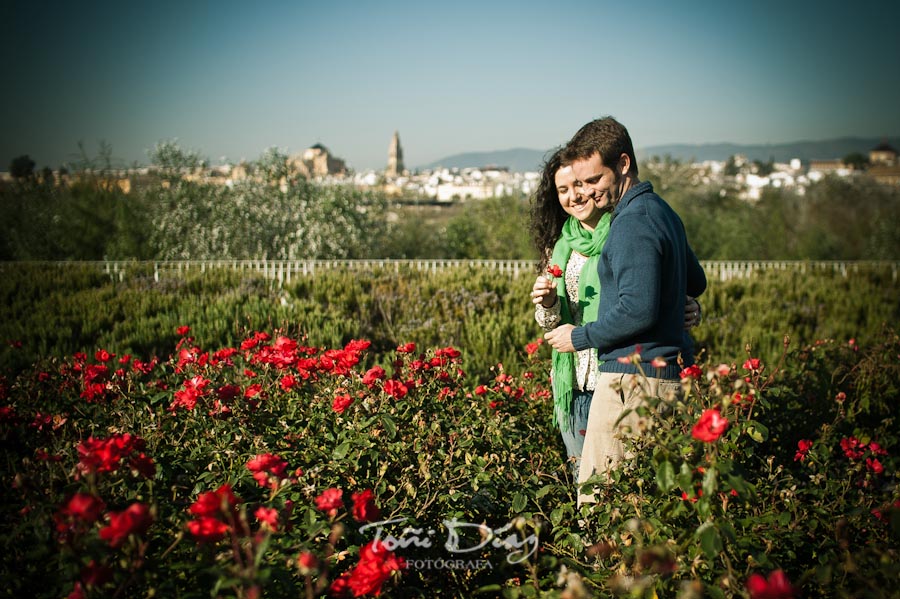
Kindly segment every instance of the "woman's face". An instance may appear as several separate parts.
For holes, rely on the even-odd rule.
[[[571,166],[565,166],[557,170],[554,178],[559,201],[564,211],[578,220],[586,229],[593,230],[602,215],[602,211],[598,208],[593,200],[583,195],[581,182],[577,180]]]

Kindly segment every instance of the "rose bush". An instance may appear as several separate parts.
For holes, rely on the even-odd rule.
[[[252,331],[233,346],[204,347],[193,336],[193,324],[178,327],[168,356],[125,356],[109,350],[45,359],[0,381],[0,432],[6,476],[1,509],[3,572],[10,596],[363,596],[587,596],[596,595],[714,597],[889,596],[899,577],[900,493],[897,486],[898,429],[893,405],[900,376],[900,339],[890,330],[876,343],[821,341],[786,353],[773,365],[753,354],[732,363],[709,362],[684,372],[683,394],[639,408],[640,435],[628,444],[630,456],[610,477],[593,479],[600,502],[579,507],[559,434],[552,425],[548,349],[542,344],[520,348],[517,363],[498,364],[485,376],[468,375],[465,348],[425,348],[406,342],[378,355],[368,341],[353,340],[338,347],[312,347],[279,331]]]

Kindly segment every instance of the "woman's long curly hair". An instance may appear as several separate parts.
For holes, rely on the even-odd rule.
[[[562,165],[562,148],[559,148],[546,160],[542,170],[540,182],[530,201],[530,220],[529,229],[534,245],[540,256],[537,266],[538,273],[544,272],[547,268],[552,250],[561,234],[562,228],[569,215],[565,212],[560,204],[555,182],[555,175]]]

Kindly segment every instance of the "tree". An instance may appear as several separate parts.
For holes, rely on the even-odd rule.
[[[13,159],[10,164],[10,173],[13,178],[18,180],[25,179],[31,179],[34,174],[35,162],[27,155],[22,155]]]
[[[77,142],[78,152],[72,156],[72,160],[68,164],[74,172],[80,173],[83,176],[87,174],[96,175],[107,175],[116,169],[122,168],[122,164],[120,160],[116,159],[113,154],[112,144],[104,140],[99,140],[97,153],[92,157],[82,139]]]
[[[291,183],[295,183],[299,180],[300,174],[295,166],[286,152],[276,147],[270,147],[264,151],[258,160],[253,163],[252,170],[256,173],[268,184],[274,186]]]
[[[198,151],[190,150],[184,150],[178,144],[176,139],[158,142],[155,147],[148,151],[151,164],[166,178],[176,178],[187,173],[192,173],[198,168],[202,168],[207,164],[201,158]]]
[[[758,176],[764,177],[770,175],[774,170],[774,162],[771,158],[768,162],[764,162],[760,160],[755,160],[753,161],[755,172]]]
[[[843,158],[843,163],[849,166],[855,170],[864,170],[869,163],[868,157],[861,153],[857,152],[853,152]]]
[[[737,175],[740,171],[734,154],[727,159],[724,169],[724,176],[733,176]]]

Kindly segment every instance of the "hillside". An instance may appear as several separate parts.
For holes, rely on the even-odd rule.
[[[751,160],[787,162],[796,157],[804,161],[841,158],[855,152],[867,154],[869,150],[883,142],[885,138],[864,138],[848,137],[818,141],[802,141],[780,144],[740,144],[728,143],[690,144],[668,144],[638,148],[636,152],[639,160],[654,156],[668,156],[683,161],[727,160],[731,155],[740,154]],[[551,149],[541,150],[522,148],[504,150],[460,153],[414,167],[422,170],[440,167],[453,168],[478,168],[488,166],[506,167],[515,172],[535,171],[539,169]],[[900,149],[900,137],[894,136],[886,140],[893,146]]]

